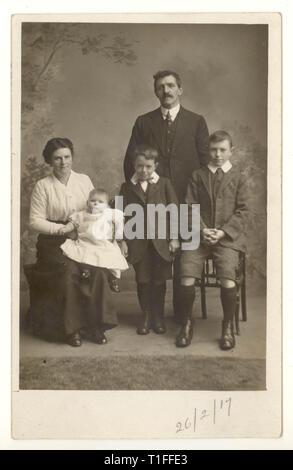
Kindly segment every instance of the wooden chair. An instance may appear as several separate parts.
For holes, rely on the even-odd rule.
[[[236,334],[240,335],[239,319],[240,303],[240,297],[241,299],[242,321],[247,321],[246,294],[246,262],[245,253],[239,252],[239,262],[237,272],[236,284],[237,288],[237,301],[235,315],[235,320]],[[199,281],[199,285],[201,292],[201,298],[202,318],[207,320],[206,293],[206,288],[211,287],[221,287],[219,280],[217,279],[215,267],[213,258],[211,256],[206,259],[202,273],[201,280]]]

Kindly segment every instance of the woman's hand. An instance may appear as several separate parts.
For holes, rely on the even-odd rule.
[[[125,240],[122,240],[121,245],[121,249],[122,255],[126,258],[127,258],[129,253],[128,252],[128,248],[127,244]]]
[[[58,230],[58,234],[60,235],[64,235],[73,231],[75,228],[74,224],[72,222],[68,222],[67,224],[59,228],[61,229]]]

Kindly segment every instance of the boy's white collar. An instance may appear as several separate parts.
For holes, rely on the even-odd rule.
[[[216,173],[217,169],[220,168],[222,169],[224,173],[227,173],[232,167],[232,165],[230,161],[228,160],[220,167],[216,166],[211,163],[210,162],[207,166],[212,173]]]
[[[156,172],[153,172],[151,176],[150,180],[149,180],[145,182],[153,183],[157,183],[160,177],[159,176]],[[135,185],[139,182],[139,180],[135,172],[130,181]]]

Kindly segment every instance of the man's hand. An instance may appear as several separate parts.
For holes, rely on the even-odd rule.
[[[128,256],[128,248],[127,244],[125,240],[122,240],[121,245],[121,250],[122,254],[126,259]]]
[[[175,255],[176,253],[180,248],[180,244],[178,240],[176,239],[172,239],[174,240],[170,240],[169,245],[169,250],[171,254]]]
[[[60,235],[64,235],[73,231],[75,228],[74,224],[72,222],[68,222],[67,224],[59,228],[61,229],[58,230],[58,234]]]

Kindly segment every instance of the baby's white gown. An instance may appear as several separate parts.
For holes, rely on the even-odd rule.
[[[123,213],[116,209],[107,208],[99,214],[92,214],[85,211],[77,212],[71,215],[69,219],[73,222],[77,229],[78,236],[77,240],[68,239],[60,246],[65,255],[76,262],[83,263],[97,267],[103,267],[115,272],[115,276],[119,277],[119,270],[124,270],[128,269],[128,265],[115,239],[112,241],[114,234],[122,236],[123,232]]]

